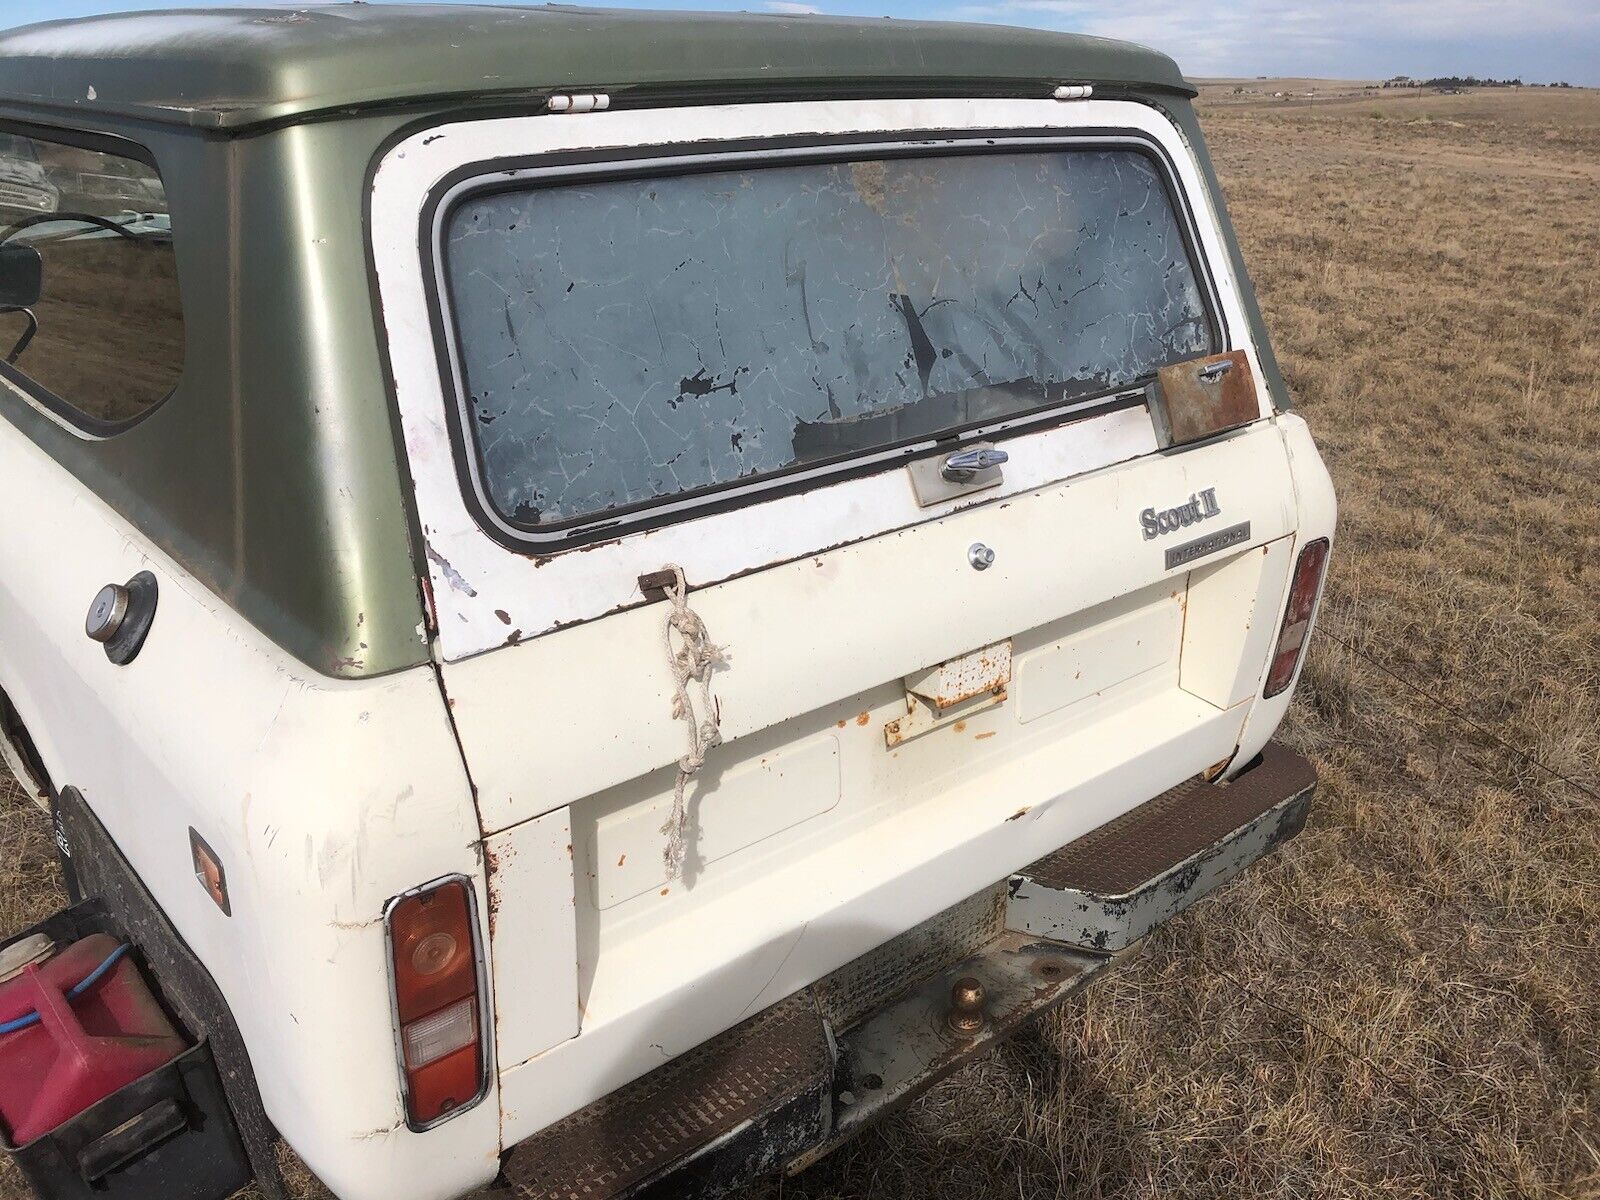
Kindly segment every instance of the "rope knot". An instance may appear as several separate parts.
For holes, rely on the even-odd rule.
[[[665,651],[674,684],[673,717],[686,723],[688,750],[678,761],[673,811],[660,830],[668,838],[663,856],[669,879],[679,878],[686,851],[685,833],[687,820],[686,789],[689,781],[704,765],[708,751],[722,744],[719,710],[709,688],[713,671],[728,661],[725,648],[712,643],[703,620],[688,606],[686,581],[682,569],[675,564],[668,565],[675,579],[666,590],[671,605],[664,628]],[[696,697],[701,715],[697,717]]]

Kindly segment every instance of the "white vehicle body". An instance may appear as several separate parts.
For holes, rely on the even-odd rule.
[[[1260,699],[1298,548],[1334,533],[1333,489],[1301,418],[1274,409],[1263,386],[1252,425],[1180,452],[1161,453],[1142,404],[1047,428],[989,433],[1011,458],[1000,486],[922,507],[904,465],[697,515],[577,550],[536,556],[507,547],[470,511],[449,445],[449,381],[434,347],[424,215],[440,183],[467,168],[577,151],[593,156],[795,136],[949,139],[980,130],[1138,140],[1171,166],[1225,339],[1263,373],[1202,172],[1178,130],[1150,106],[1118,100],[909,99],[692,106],[464,121],[422,129],[387,150],[370,183],[370,245],[382,326],[431,580],[433,664],[370,680],[334,680],[296,661],[3,420],[0,435],[0,684],[26,716],[41,758],[79,789],[225,996],[251,1054],[265,1111],[289,1143],[344,1200],[444,1200],[491,1181],[505,1150],[1042,856],[1212,766],[1247,764],[1279,726],[1292,692]],[[418,884],[457,873],[473,882],[489,987],[489,1088],[482,1102],[424,1133],[406,1127],[390,1012],[384,906]],[[724,740],[692,787],[691,868],[680,880],[662,866],[662,834],[683,744],[663,642],[664,604],[641,595],[638,578],[671,564],[684,568],[693,607],[730,660],[713,678]],[[972,651],[1008,642],[1013,664],[1004,700],[892,746],[884,726],[908,715],[905,678]],[[103,583],[143,570],[162,580],[160,616],[134,669],[115,673],[81,629],[83,606]],[[189,847],[154,810],[200,830],[228,866],[231,917],[195,886]],[[1139,516],[1210,490],[1221,512],[1210,525],[1147,540]],[[1191,536],[1249,523],[1244,541],[1171,569],[1162,552]],[[975,542],[995,551],[989,570],[968,564]]]

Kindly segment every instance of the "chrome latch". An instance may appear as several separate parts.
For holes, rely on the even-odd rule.
[[[1009,461],[1008,452],[990,447],[980,446],[952,453],[944,459],[941,470],[943,478],[954,483],[969,483],[979,472],[997,467]]]

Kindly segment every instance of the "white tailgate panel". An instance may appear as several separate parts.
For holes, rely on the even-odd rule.
[[[1153,456],[692,592],[692,602],[716,642],[730,648],[730,663],[715,676],[723,735],[729,742],[981,647],[1169,578],[1180,587],[1189,569],[1166,569],[1163,552],[1184,535],[1144,541],[1136,514],[1143,506],[1180,503],[1202,488],[1215,486],[1224,513],[1195,532],[1249,520],[1252,546],[1282,537],[1293,529],[1294,494],[1279,436],[1268,423],[1213,445],[1172,456]],[[662,643],[665,602],[636,608],[442,668],[486,830],[497,830],[672,764],[683,752],[684,729],[671,715],[672,684]],[[997,550],[995,566],[978,573],[967,563],[967,547],[979,540]]]
[[[561,809],[485,841],[489,895],[488,910],[499,1059],[505,1062],[519,1062],[577,1034],[579,1028],[572,836],[568,809]]]

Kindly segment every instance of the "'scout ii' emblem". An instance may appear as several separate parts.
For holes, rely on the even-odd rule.
[[[1186,504],[1159,511],[1153,507],[1144,509],[1139,516],[1146,541],[1219,515],[1221,511],[1215,496],[1215,488],[1207,488],[1191,496]]]

